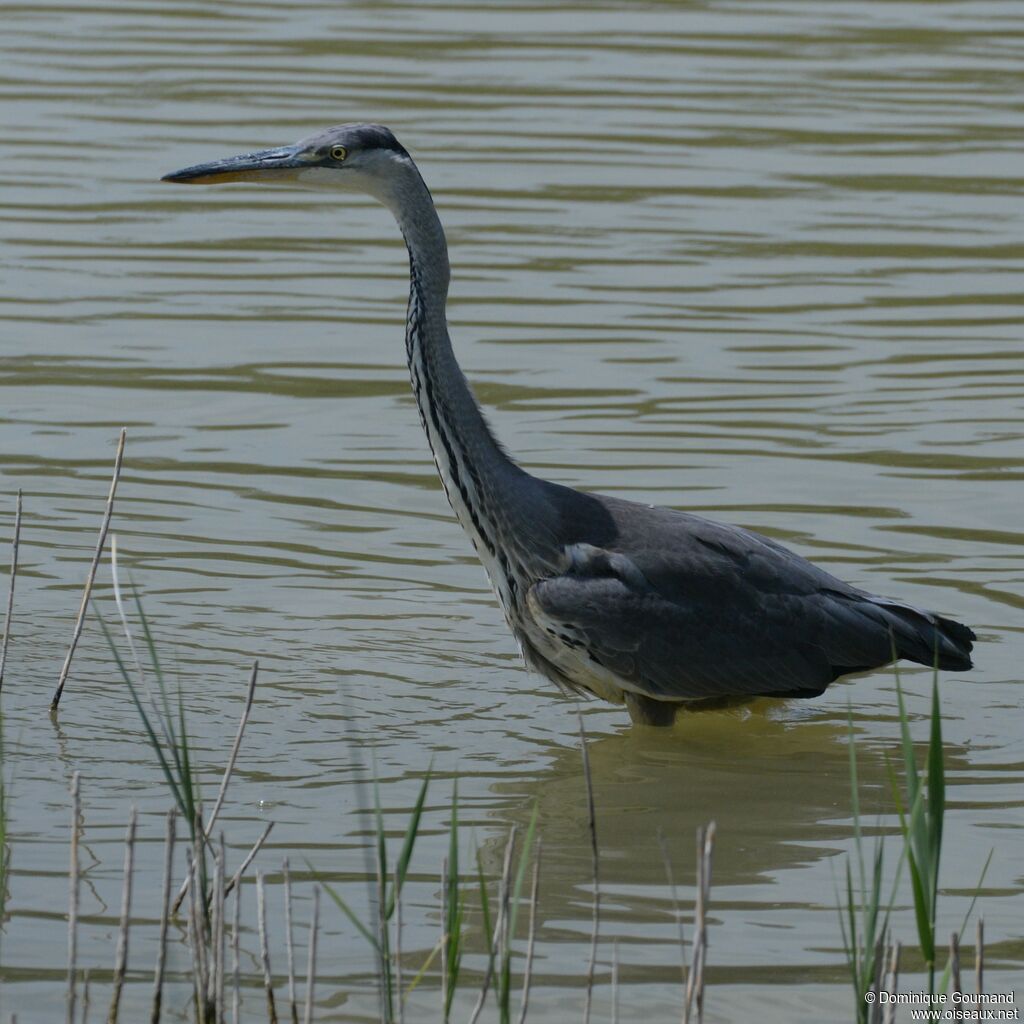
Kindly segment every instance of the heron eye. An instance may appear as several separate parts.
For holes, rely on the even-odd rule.
[[[332,159],[338,162],[341,162],[345,160],[347,156],[347,151],[346,147],[339,145],[331,146],[330,155]]]

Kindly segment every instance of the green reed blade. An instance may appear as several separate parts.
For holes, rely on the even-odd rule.
[[[381,953],[380,945],[370,930],[360,921],[358,917],[348,904],[335,889],[314,871],[311,864],[307,861],[307,866],[313,876],[335,904],[349,920],[377,953]]]
[[[946,797],[942,732],[937,671],[933,678],[931,725],[927,765],[929,826],[928,842],[931,868],[931,901],[933,909],[937,901],[939,865],[941,853]]]
[[[149,742],[157,758],[166,781],[176,803],[183,814],[188,814],[188,809],[177,781],[166,758],[161,744],[152,725],[129,673],[121,658],[109,629],[97,606],[93,604],[93,609],[116,664],[128,688],[132,700],[139,714]]]
[[[394,912],[396,896],[404,884],[419,829],[432,771],[432,764],[424,776],[415,805],[406,830],[396,867],[395,876],[386,904],[385,917],[390,920]]]
[[[509,931],[510,937],[514,937],[522,889],[536,832],[539,810],[539,801],[535,800],[534,807],[520,853],[520,857],[513,889],[509,917]]]

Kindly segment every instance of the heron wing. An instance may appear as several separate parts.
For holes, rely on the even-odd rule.
[[[604,498],[618,527],[613,548],[579,543],[566,547],[569,568],[563,574],[539,581],[529,591],[529,606],[538,624],[613,673],[635,690],[657,699],[689,699],[734,695],[815,696],[838,676],[891,662],[895,638],[898,655],[928,662],[934,635],[947,622],[926,612],[870,595],[842,582],[778,544],[755,533],[666,509],[653,509]]]
[[[579,575],[574,573],[540,581],[529,590],[528,602],[537,624],[618,677],[630,688],[657,699],[691,699],[732,695],[776,695],[811,696],[820,693],[836,675],[821,648],[802,639],[786,645],[771,625],[791,627],[791,616],[767,605],[760,617],[745,609],[728,609],[708,600],[670,598],[651,587],[640,589],[616,575]]]

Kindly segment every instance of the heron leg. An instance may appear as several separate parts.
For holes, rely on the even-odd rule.
[[[667,727],[673,725],[678,707],[677,703],[660,701],[632,692],[626,691],[623,697],[632,722],[636,724],[661,727]]]

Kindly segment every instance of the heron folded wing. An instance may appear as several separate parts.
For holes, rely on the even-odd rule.
[[[836,677],[826,653],[803,635],[797,623],[808,614],[801,599],[779,595],[754,607],[750,601],[717,600],[694,586],[691,599],[682,580],[669,597],[647,582],[637,586],[637,566],[615,565],[627,556],[618,554],[604,559],[593,557],[564,575],[537,582],[528,593],[528,607],[541,628],[567,639],[571,647],[620,677],[630,687],[657,699],[679,700],[738,695],[811,696],[820,692]]]

